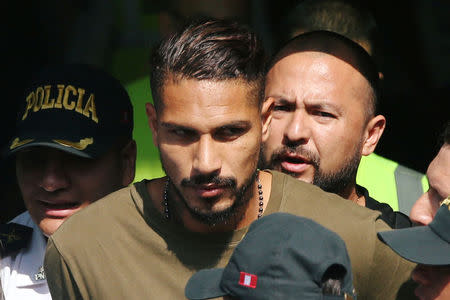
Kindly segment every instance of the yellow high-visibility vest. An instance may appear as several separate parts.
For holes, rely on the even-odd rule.
[[[417,171],[402,165],[394,161],[373,153],[371,155],[362,157],[359,167],[356,180],[358,184],[363,186],[369,190],[371,196],[378,201],[386,203],[392,207],[394,211],[399,211],[409,215],[411,209],[414,203],[429,187],[426,175]]]

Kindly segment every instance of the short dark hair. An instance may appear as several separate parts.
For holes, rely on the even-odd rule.
[[[321,280],[322,294],[327,295],[341,295],[342,288],[342,284],[347,271],[345,267],[339,264],[332,264],[325,272]]]
[[[161,97],[164,85],[167,80],[191,79],[204,80],[220,80],[240,79],[254,86],[257,92],[258,104],[262,104],[266,57],[262,42],[258,36],[245,25],[231,20],[223,20],[212,18],[201,18],[189,21],[182,29],[165,39],[156,47],[151,58],[151,68],[150,81],[153,98],[156,110],[162,105]]]
[[[288,14],[284,24],[287,29],[289,35],[292,35],[295,31],[300,30],[304,32],[318,30],[326,30],[336,32],[345,36],[359,43],[362,42],[367,43],[371,50],[368,51],[371,55],[377,43],[378,37],[377,25],[374,17],[368,9],[355,1],[343,0],[304,0],[299,2]]]
[[[378,99],[380,91],[380,86],[379,77],[376,65],[371,56],[358,44],[352,40],[340,34],[334,32],[323,30],[317,30],[304,33],[294,37],[286,42],[275,54],[268,65],[269,69],[283,58],[295,52],[310,51],[316,51],[332,55],[350,64],[364,76],[368,82],[371,90],[370,93],[368,107],[366,111],[366,120],[377,113]]]

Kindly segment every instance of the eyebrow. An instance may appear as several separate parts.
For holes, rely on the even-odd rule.
[[[266,97],[267,98],[271,97],[275,99],[276,102],[282,104],[290,104],[294,102],[296,102],[296,98],[294,97],[289,96],[285,95],[281,95],[277,94],[279,95],[274,95]]]
[[[337,112],[341,112],[341,109],[332,102],[329,102],[329,101],[317,103],[319,101],[324,100],[322,99],[312,99],[314,100],[306,101],[305,105],[315,109],[331,109]]]
[[[194,129],[190,127],[167,122],[163,122],[162,121],[161,126],[168,129],[180,129],[189,130],[193,131]]]
[[[322,101],[326,99],[316,98],[310,98],[305,101],[305,105],[310,108],[315,109],[326,109],[328,108],[333,110],[339,113],[342,113],[341,109],[332,102],[328,101]],[[279,95],[269,96],[275,98],[276,103],[281,104],[283,105],[296,103],[296,99],[291,100],[292,98],[293,97],[288,97],[284,95]],[[316,103],[319,102],[320,100],[320,103]]]
[[[218,128],[238,127],[249,127],[251,126],[251,122],[242,120],[243,121],[235,121],[228,123],[225,124],[217,127]]]
[[[235,127],[250,127],[252,122],[244,120],[239,120],[241,121],[233,121],[229,123],[226,123],[222,125],[216,127],[216,129],[222,128]],[[168,122],[163,122],[162,121],[161,126],[168,129],[180,129],[192,131],[197,131],[197,130],[191,127],[172,123]]]

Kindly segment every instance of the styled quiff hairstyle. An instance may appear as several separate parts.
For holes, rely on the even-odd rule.
[[[169,80],[193,79],[202,80],[241,80],[252,86],[254,93],[250,96],[255,99],[255,104],[261,105],[263,98],[266,57],[262,41],[245,25],[233,21],[208,18],[190,21],[184,28],[165,39],[155,49],[151,58],[151,67],[150,82],[155,108],[157,112],[163,103],[161,97],[164,85]]]

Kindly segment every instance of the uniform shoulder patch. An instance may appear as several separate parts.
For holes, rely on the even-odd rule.
[[[0,252],[1,256],[6,256],[14,252],[26,247],[31,239],[33,229],[27,226],[15,223],[8,223],[6,224],[0,224]]]

